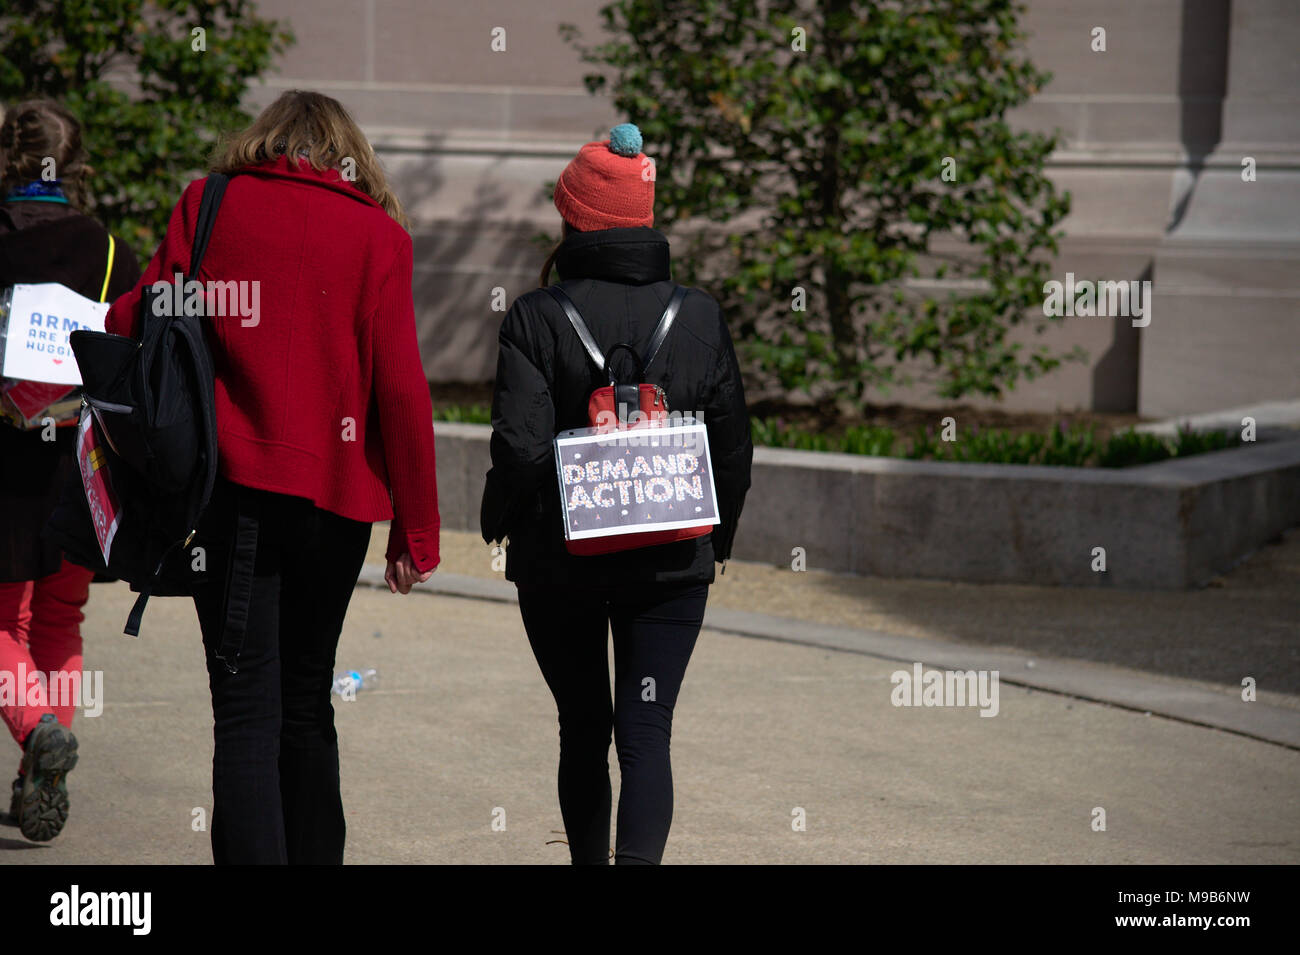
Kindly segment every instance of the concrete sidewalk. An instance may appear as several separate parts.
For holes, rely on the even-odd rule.
[[[998,672],[1000,682],[1070,696],[1084,701],[1104,703],[1238,734],[1300,751],[1300,701],[1280,694],[1269,694],[1269,702],[1244,699],[1241,689],[1175,679],[1077,660],[1041,659],[1016,648],[994,649],[965,642],[905,636],[731,609],[719,609],[716,604],[706,609],[704,627],[717,632],[865,655],[910,666],[919,662],[927,669]],[[517,605],[517,591],[511,583],[440,572],[415,588],[421,592]],[[363,568],[360,583],[384,589],[383,568],[373,563]]]
[[[709,608],[793,618],[808,623],[960,644],[1035,658],[1081,661],[1195,682],[1220,692],[1230,689],[1239,696],[1242,678],[1254,678],[1263,702],[1300,709],[1300,528],[1295,528],[1204,588],[1187,591],[1138,591],[864,577],[825,572],[811,558],[807,571],[749,562],[730,561],[710,592]],[[493,553],[476,534],[442,532],[443,562],[434,580],[452,573],[502,583],[504,574],[494,568]],[[376,527],[369,561],[382,565],[387,531]]]
[[[1300,860],[1300,753],[1280,745],[1003,682],[998,717],[982,718],[975,709],[893,707],[890,678],[900,663],[869,655],[705,630],[687,675],[675,721],[676,817],[664,862],[1294,863]],[[339,667],[377,666],[383,685],[337,707],[349,832],[348,861],[358,863],[567,863],[566,847],[546,844],[562,826],[553,786],[558,745],[553,704],[529,653],[515,606],[422,592],[404,598],[362,586],[354,596],[339,653]],[[104,670],[106,704],[100,718],[77,718],[82,760],[71,776],[72,814],[68,829],[49,846],[31,846],[13,830],[0,830],[0,863],[208,862],[208,834],[191,828],[195,809],[210,810],[211,720],[194,610],[186,600],[155,600],[138,641],[119,633],[132,599],[124,584],[95,586],[86,626],[86,668]],[[1107,831],[1090,828],[1096,806],[1106,810]],[[792,831],[793,812],[806,812],[807,832]],[[501,809],[506,831],[492,830]],[[450,540],[448,555],[469,542]]]

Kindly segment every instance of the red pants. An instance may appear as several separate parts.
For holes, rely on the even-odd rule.
[[[13,687],[20,672],[79,672],[82,667],[82,642],[80,627],[93,573],[65,560],[57,572],[41,579],[0,584],[0,675]],[[16,686],[15,701],[5,700],[0,713],[14,738],[20,745],[45,714],[53,713],[61,724],[70,728],[75,710],[74,702],[64,700],[56,707],[27,705],[26,687]]]

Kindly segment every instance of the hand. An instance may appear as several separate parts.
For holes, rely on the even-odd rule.
[[[395,560],[388,560],[385,579],[392,593],[408,594],[416,582],[426,582],[435,571],[431,570],[422,573],[416,570],[409,553],[404,553]]]

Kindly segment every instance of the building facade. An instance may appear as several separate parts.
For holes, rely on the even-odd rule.
[[[1300,56],[1300,2],[1284,0],[1028,0],[1029,55],[1055,78],[1015,119],[1027,127],[1063,133],[1048,173],[1074,197],[1055,274],[1153,282],[1151,324],[1136,329],[1128,318],[1073,318],[1049,332],[1053,347],[1083,346],[1090,359],[1019,387],[1002,402],[1008,410],[1136,411],[1152,417],[1187,414],[1300,396]],[[473,3],[412,0],[261,0],[260,12],[289,22],[298,39],[249,106],[260,106],[286,88],[314,88],[343,100],[371,136],[413,221],[416,250],[415,292],[427,373],[432,381],[482,382],[493,376],[500,311],[493,311],[494,289],[504,289],[507,300],[534,285],[545,252],[535,241],[543,233],[558,235],[558,218],[543,189],[581,145],[625,118],[581,86],[585,65],[559,35],[558,24],[573,23],[588,40],[598,35],[601,0],[477,0]],[[1105,30],[1105,51],[1094,50],[1097,27]]]

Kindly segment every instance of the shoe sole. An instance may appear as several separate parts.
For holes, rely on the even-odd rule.
[[[75,766],[78,760],[76,737],[61,727],[59,732],[46,742],[42,742],[35,751],[24,758],[25,778],[21,802],[19,824],[22,834],[29,840],[39,842],[53,840],[62,830],[69,815],[69,802],[66,787],[66,776]]]

